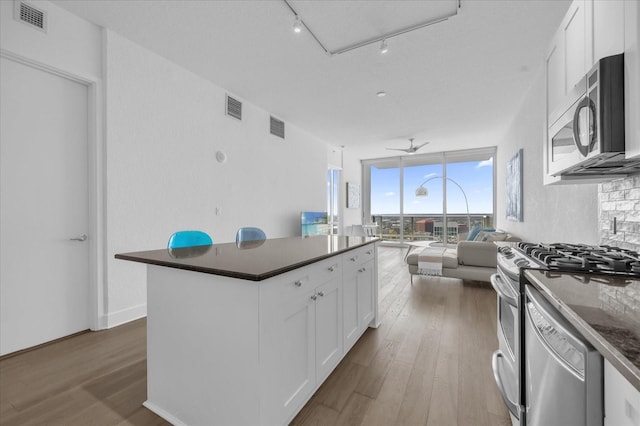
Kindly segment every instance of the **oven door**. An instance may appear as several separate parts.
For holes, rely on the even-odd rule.
[[[516,362],[517,334],[518,330],[518,295],[511,286],[504,275],[498,273],[491,276],[491,283],[497,294],[497,332],[500,350],[508,357],[508,361],[513,364]]]
[[[497,294],[497,333],[499,348],[493,355],[492,366],[495,382],[511,415],[512,424],[518,424],[520,416],[518,367],[517,354],[518,336],[518,296],[505,276],[498,273],[491,276],[491,283]]]

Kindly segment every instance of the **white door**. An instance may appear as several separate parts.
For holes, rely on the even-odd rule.
[[[0,324],[0,355],[30,347],[89,328],[89,242],[71,240],[88,234],[88,162],[87,158],[88,124],[88,88],[80,83],[4,58],[0,58]]]

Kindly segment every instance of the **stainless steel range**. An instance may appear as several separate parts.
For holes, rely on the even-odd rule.
[[[533,286],[527,284],[522,269],[539,269],[574,274],[578,280],[589,280],[608,275],[640,277],[640,255],[636,252],[615,247],[572,244],[499,243],[496,274],[492,278],[492,284],[498,295],[498,333],[499,348],[493,355],[492,365],[495,379],[510,413],[513,424],[523,426],[562,425],[601,426],[603,422],[602,397],[602,357],[556,310]]]

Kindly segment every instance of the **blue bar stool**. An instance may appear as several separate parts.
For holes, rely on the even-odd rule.
[[[171,236],[168,242],[168,248],[172,249],[175,248],[212,245],[213,242],[210,236],[206,233],[201,231],[195,230],[185,230],[176,232]]]
[[[266,240],[266,235],[264,231],[259,228],[253,227],[245,227],[238,229],[236,236],[236,245],[244,242],[253,241],[259,241]]]

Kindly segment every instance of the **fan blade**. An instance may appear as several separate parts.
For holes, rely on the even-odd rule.
[[[385,148],[388,150],[393,150],[406,152],[410,152],[413,150],[407,149],[403,149],[389,148]]]
[[[425,143],[415,146],[414,149],[417,150],[424,146],[428,144],[430,142],[425,142]]]

